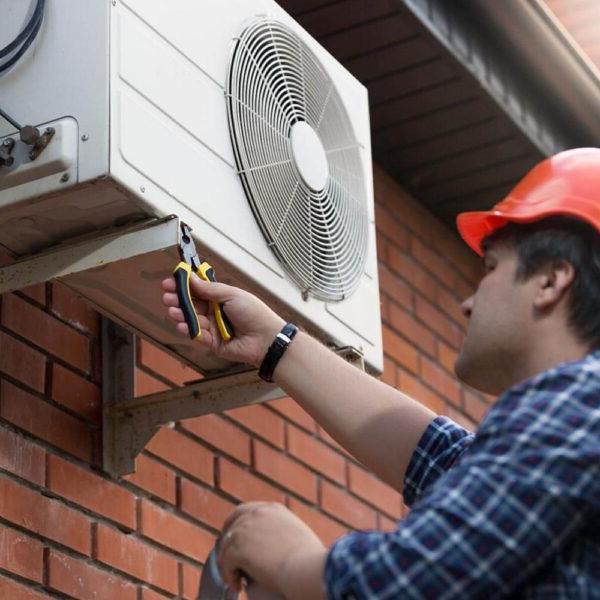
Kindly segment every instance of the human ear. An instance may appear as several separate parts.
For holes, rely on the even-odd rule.
[[[535,276],[536,284],[536,291],[534,299],[534,306],[538,309],[542,310],[547,309],[557,304],[563,297],[570,287],[575,277],[575,270],[572,264],[565,260],[557,260],[547,265]]]

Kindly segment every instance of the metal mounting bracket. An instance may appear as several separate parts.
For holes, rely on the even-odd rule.
[[[103,319],[102,329],[103,377],[103,470],[116,478],[133,472],[135,458],[163,424],[284,397],[286,393],[278,387],[259,378],[255,369],[205,378],[191,385],[141,397],[134,397],[135,339],[132,333],[108,319]]]

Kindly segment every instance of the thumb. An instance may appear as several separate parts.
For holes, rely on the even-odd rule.
[[[233,297],[235,288],[226,284],[218,282],[210,282],[203,280],[193,272],[190,279],[191,292],[197,297],[201,299],[217,302],[223,302]]]

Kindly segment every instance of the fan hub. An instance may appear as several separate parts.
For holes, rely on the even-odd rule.
[[[290,138],[292,159],[297,170],[303,182],[314,192],[321,192],[325,188],[329,176],[329,172],[327,156],[323,145],[316,131],[306,121],[298,121],[291,126]]]

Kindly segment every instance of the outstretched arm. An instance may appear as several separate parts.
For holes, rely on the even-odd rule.
[[[436,416],[432,411],[402,393],[353,367],[306,333],[299,332],[273,372],[274,381],[292,397],[340,444],[384,481],[401,492],[405,473],[415,448],[426,427]],[[200,324],[204,334],[197,340],[222,357],[259,366],[269,346],[285,322],[280,317],[256,297],[240,289],[220,283],[207,283],[192,275],[191,288],[200,315]],[[236,336],[228,343],[220,341],[211,311],[207,309],[209,302],[221,302],[236,331]],[[178,330],[187,333],[182,313],[178,306],[174,280],[168,279],[163,282],[164,294],[163,301],[169,307],[169,314],[177,323]]]

